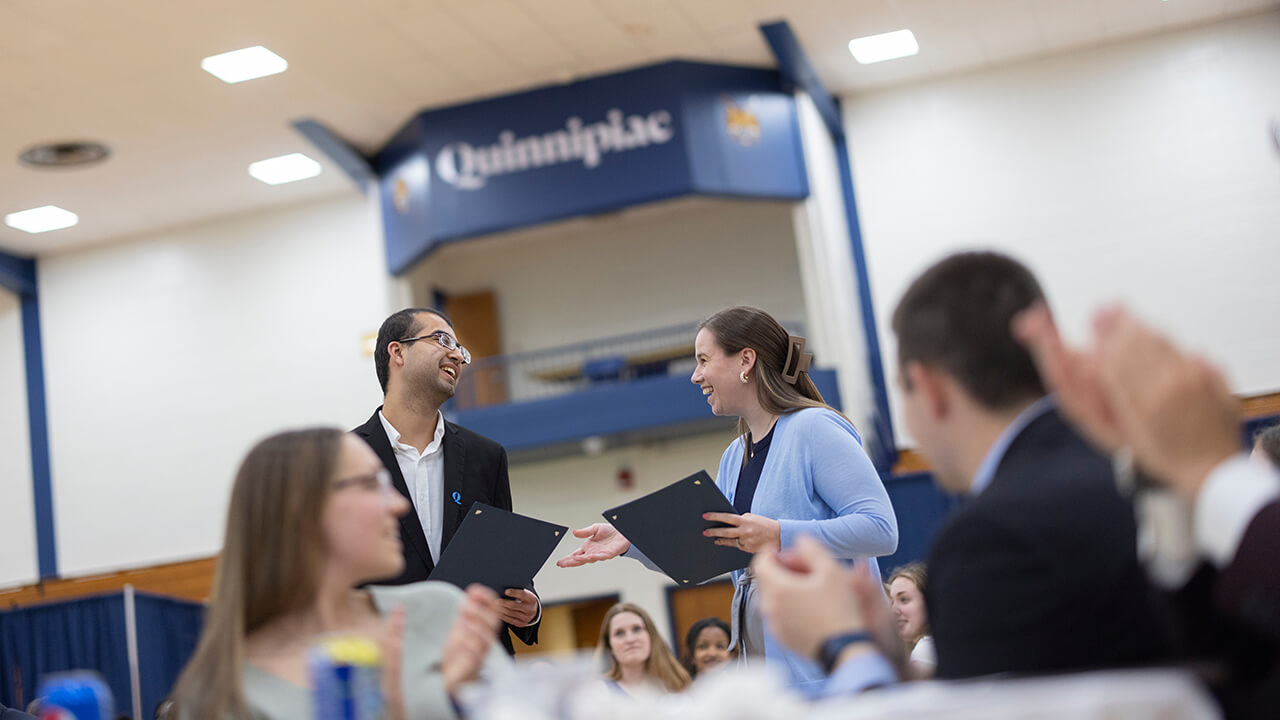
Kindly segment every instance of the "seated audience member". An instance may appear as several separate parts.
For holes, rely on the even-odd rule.
[[[680,692],[690,683],[689,676],[676,660],[668,646],[658,633],[651,619],[643,609],[633,603],[619,603],[610,608],[603,621],[597,651],[601,657],[605,680],[611,687],[631,695],[647,692]]]
[[[1010,323],[1016,314],[1044,300],[1037,281],[1026,268],[1010,258],[992,253],[965,253],[943,259],[911,284],[894,313],[904,422],[933,466],[939,485],[970,498],[942,523],[929,554],[929,578],[924,594],[938,660],[936,676],[951,679],[1003,673],[1034,674],[1120,667],[1167,660],[1171,653],[1167,630],[1156,608],[1157,598],[1138,563],[1133,506],[1117,491],[1110,459],[1095,451],[1065,423],[1045,389],[1030,353],[1013,336]],[[798,587],[818,595],[817,579],[804,579],[805,568],[827,555],[812,548],[792,566],[775,557],[757,558],[763,594],[773,593],[773,616],[802,613],[807,627],[789,640],[781,630],[777,638],[830,667],[856,646],[861,657],[833,687],[843,691],[894,681],[895,650],[886,643],[879,622],[892,627],[887,611],[870,604],[864,612],[884,615],[870,625],[852,596],[826,610],[837,613],[824,630],[834,634],[815,639],[813,628],[822,625],[810,602],[782,591]],[[878,659],[869,636],[854,631],[875,629],[875,644],[890,657]]]
[[[696,679],[700,674],[712,669],[724,666],[731,660],[730,645],[730,629],[728,623],[717,617],[708,617],[696,621],[690,628],[686,635],[684,653],[682,664],[692,679]]]
[[[384,649],[384,689],[392,717],[454,717],[454,691],[480,673],[501,674],[511,663],[494,638],[499,626],[498,601],[492,592],[474,585],[464,594],[447,584],[425,582],[393,588],[358,588],[371,579],[396,575],[402,564],[397,520],[410,506],[391,486],[381,462],[361,439],[335,429],[312,429],[277,434],[258,443],[242,462],[232,489],[223,549],[219,557],[212,599],[201,638],[172,695],[183,718],[252,718],[277,720],[313,717],[306,653],[322,635],[338,633],[379,639]]]
[[[1170,652],[1166,630],[1153,606],[1157,598],[1136,558],[1136,527],[1131,503],[1118,492],[1110,458],[1099,453],[1066,424],[1046,390],[1029,351],[1015,340],[1010,325],[1015,314],[1045,300],[1038,283],[1029,270],[1009,257],[987,252],[955,254],[930,267],[907,288],[893,315],[904,422],[933,467],[937,481],[946,491],[970,497],[943,522],[928,553],[929,581],[924,593],[937,654],[937,677],[948,679],[1002,673],[1030,674],[1116,667],[1167,659]]]
[[[937,663],[933,639],[929,633],[928,616],[923,593],[926,580],[926,566],[917,562],[898,567],[891,575],[886,588],[899,633],[909,655],[909,664],[914,678],[922,679],[932,677]]]
[[[1016,333],[1032,348],[1047,383],[1057,392],[1063,412],[1102,450],[1128,452],[1145,475],[1171,489],[1184,503],[1192,548],[1206,563],[1187,583],[1181,594],[1203,595],[1201,616],[1187,618],[1191,625],[1209,625],[1222,641],[1216,649],[1227,659],[1228,670],[1211,679],[1229,716],[1272,717],[1280,703],[1280,577],[1273,559],[1280,553],[1280,471],[1246,457],[1239,442],[1240,409],[1218,370],[1205,361],[1182,353],[1170,342],[1122,310],[1106,310],[1095,317],[1095,347],[1087,351],[1065,348],[1046,310],[1034,307],[1017,320]],[[1152,536],[1158,531],[1153,517],[1144,517],[1144,529]]]
[[[1250,458],[1261,462],[1267,462],[1280,469],[1280,423],[1262,429],[1255,436]]]

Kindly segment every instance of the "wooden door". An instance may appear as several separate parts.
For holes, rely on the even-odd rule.
[[[594,649],[599,639],[600,628],[606,613],[619,599],[617,595],[610,595],[544,604],[538,644],[530,647],[516,640],[514,644],[517,657],[572,653],[578,651],[588,651]]]
[[[730,623],[733,592],[733,584],[727,580],[691,587],[676,587],[669,590],[668,601],[673,633],[674,649],[678,657],[683,655],[685,636],[691,626],[700,619],[713,616],[722,619],[726,624]]]
[[[456,404],[459,409],[463,409],[503,403],[507,401],[505,382],[505,367],[495,364],[479,361],[483,358],[490,358],[502,355],[502,347],[496,297],[494,291],[483,291],[465,295],[447,296],[442,309],[453,321],[458,340],[472,353],[473,366],[464,370],[462,383],[457,394]]]

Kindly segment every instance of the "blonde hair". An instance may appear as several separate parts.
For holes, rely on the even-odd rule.
[[[922,604],[924,604],[923,597],[927,575],[926,564],[919,562],[913,562],[901,566],[895,569],[885,584],[886,593],[893,597],[889,588],[895,579],[904,578],[911,582],[921,594]],[[920,638],[929,634],[928,611],[927,605],[925,605],[925,621],[921,631]],[[919,641],[919,637],[912,639],[912,644]]]
[[[609,629],[612,621],[616,616],[624,612],[633,613],[641,619],[650,640],[650,652],[645,664],[645,672],[648,676],[657,680],[670,692],[679,692],[691,683],[689,675],[676,659],[669,647],[658,633],[650,616],[640,607],[632,603],[618,603],[611,607],[607,612],[602,623],[597,651],[601,657],[604,673],[608,677],[616,681],[622,679],[622,671],[612,651]]]
[[[262,440],[246,455],[235,478],[227,517],[224,544],[218,560],[212,596],[202,634],[193,655],[175,685],[173,697],[181,717],[249,718],[242,680],[245,637],[276,617],[308,606],[316,594],[324,549],[321,516],[338,464],[344,432],[329,427],[280,433]]]

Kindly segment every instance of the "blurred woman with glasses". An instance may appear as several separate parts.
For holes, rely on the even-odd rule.
[[[497,600],[490,590],[474,587],[465,594],[444,583],[421,583],[393,588],[359,588],[365,581],[397,574],[402,564],[398,519],[410,505],[391,488],[381,462],[361,439],[335,429],[312,429],[277,434],[258,443],[243,460],[233,486],[224,541],[204,630],[195,652],[178,681],[173,696],[181,718],[312,718],[313,713],[306,654],[318,639],[334,633],[372,638],[385,648],[384,688],[392,718],[454,717],[454,691],[480,674],[503,673],[511,664],[494,638],[498,625]]]

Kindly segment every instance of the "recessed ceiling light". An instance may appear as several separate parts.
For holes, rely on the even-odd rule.
[[[235,83],[279,73],[287,70],[288,64],[285,59],[262,46],[255,46],[204,58],[201,62],[201,68],[228,83]]]
[[[919,46],[912,32],[906,29],[854,39],[849,42],[848,47],[855,60],[862,64],[869,64],[918,54]]]
[[[16,229],[34,234],[67,228],[78,224],[78,216],[74,213],[53,205],[38,207],[5,215],[5,224]]]
[[[252,163],[249,167],[249,174],[255,178],[269,185],[276,185],[310,178],[320,174],[322,167],[317,161],[301,153],[294,153]]]
[[[19,160],[25,165],[38,168],[62,168],[87,166],[103,161],[109,156],[110,150],[102,143],[82,141],[66,141],[33,146],[19,155]]]

